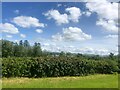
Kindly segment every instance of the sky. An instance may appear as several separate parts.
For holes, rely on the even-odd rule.
[[[119,53],[118,52],[118,22],[117,24],[118,16],[118,4],[116,3],[111,3],[105,0],[102,0],[98,2],[95,0],[95,2],[42,2],[3,2],[2,5],[2,22],[0,22],[0,34],[2,31],[2,38],[5,39],[16,42],[19,42],[19,40],[27,40],[33,45],[34,42],[40,42],[41,44],[42,49],[45,50],[53,52],[62,52],[60,51],[75,53],[92,54],[107,55],[111,52],[115,54]]]

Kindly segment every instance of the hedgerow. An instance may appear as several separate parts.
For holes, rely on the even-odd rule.
[[[118,71],[119,70],[118,65],[116,61],[108,60],[86,60],[82,60],[79,58],[67,57],[61,58],[63,57],[35,57],[37,58],[29,57],[19,57],[15,58],[3,58],[2,61],[2,73],[3,77],[50,77],[67,76],[79,76],[93,74],[97,73],[104,74],[111,74]]]

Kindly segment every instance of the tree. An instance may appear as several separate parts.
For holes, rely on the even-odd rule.
[[[59,56],[65,56],[65,53],[62,51],[61,51]]]
[[[30,45],[28,41],[29,40],[25,40],[23,44],[25,48],[26,47],[30,47]]]
[[[23,46],[23,41],[21,39],[19,42],[20,47],[21,46]]]
[[[114,58],[114,54],[112,53],[111,54],[110,52],[109,57],[112,61]]]
[[[22,40],[20,40],[19,43],[19,55],[20,57],[25,56],[24,53],[24,44]]]
[[[16,41],[15,43],[7,40],[0,40],[0,43],[2,47],[0,48],[2,51],[2,53],[0,53],[2,56],[3,57],[15,57],[13,56],[18,57],[25,57],[38,56],[42,55],[42,52],[40,43],[35,43],[34,46],[30,46],[30,44],[27,39],[26,41],[25,39],[24,43],[21,39],[18,44]]]
[[[14,50],[13,54],[15,55],[12,56],[19,57],[19,46],[17,42],[15,43],[14,44],[14,49],[13,52]]]
[[[2,40],[2,57],[8,57],[13,56],[13,42],[7,41],[9,40]]]
[[[80,57],[84,56],[83,55],[79,53],[75,56]]]
[[[0,40],[0,59],[2,56],[2,40]]]
[[[24,56],[28,56],[31,55],[31,51],[30,48],[31,50],[30,45],[28,41],[29,40],[25,40],[23,44],[24,48]]]
[[[34,56],[39,56],[43,53],[42,52],[40,43],[36,43],[35,41],[33,48],[33,56],[36,57]]]

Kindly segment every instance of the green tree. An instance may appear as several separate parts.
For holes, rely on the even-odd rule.
[[[61,51],[59,56],[65,56],[66,54],[62,51]]]
[[[13,42],[7,41],[9,40],[2,40],[2,57],[8,57],[13,56]]]
[[[20,40],[19,43],[19,55],[20,57],[25,56],[24,51],[24,44],[22,40]]]
[[[14,45],[14,51],[13,49],[14,53],[13,51],[15,57],[19,57],[19,46],[17,42],[15,42]]]
[[[24,56],[29,56],[29,53],[31,56],[31,51],[30,48],[31,50],[30,45],[28,41],[29,40],[25,40],[23,44],[24,48]]]
[[[114,60],[114,55],[115,54],[111,53],[110,52],[109,57],[111,60]]]
[[[42,52],[40,43],[36,43],[35,41],[33,48],[33,56],[36,57],[34,56],[39,56],[43,53]]]

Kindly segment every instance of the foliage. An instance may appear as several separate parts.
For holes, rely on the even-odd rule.
[[[16,41],[15,43],[7,40],[0,40],[0,43],[2,43],[2,57],[27,57],[31,56],[34,57],[40,56],[42,52],[40,43],[35,42],[33,46],[30,46],[29,42],[26,40],[23,42],[21,39],[18,44]]]
[[[70,57],[54,57],[50,56],[48,57],[44,57],[28,58],[24,57],[26,58],[3,58],[2,61],[2,73],[3,77],[50,77],[67,76],[77,76],[93,74],[97,73],[104,74],[111,74],[115,72],[118,72],[118,65],[116,61],[104,60],[100,61],[92,60],[81,60],[80,58]]]
[[[60,52],[62,53],[52,52],[42,51],[41,49],[41,45],[42,44],[35,42],[33,46],[32,47],[26,39],[24,42],[21,39],[18,44],[10,41],[4,40],[2,40],[1,39],[0,44],[2,44],[2,58],[3,56],[2,63],[2,73],[3,77],[48,77],[67,76],[80,76],[85,75],[98,73],[103,74],[109,74],[117,72],[120,72],[119,67],[120,69],[120,65],[118,65],[118,61],[120,63],[118,60],[118,56],[116,56],[112,53],[111,52],[109,56],[89,55],[87,55],[70,53]]]

